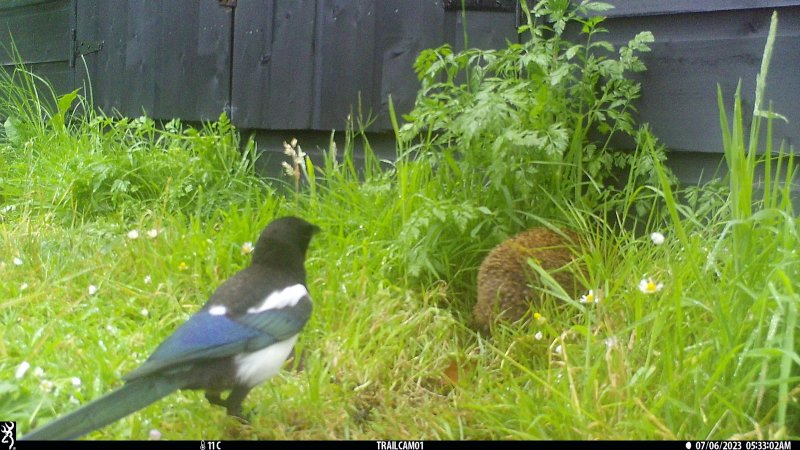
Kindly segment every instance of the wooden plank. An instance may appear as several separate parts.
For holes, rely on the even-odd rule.
[[[99,52],[88,54],[83,57],[89,70],[87,76],[91,82],[95,107],[109,114],[118,113],[125,116],[136,117],[144,113],[153,114],[155,97],[152,87],[154,75],[155,46],[149,44],[151,33],[147,30],[154,27],[158,21],[156,6],[154,2],[135,2],[127,1],[109,2],[101,0],[78,0],[77,9],[77,40],[103,41],[103,49]],[[75,65],[80,69],[83,65],[79,62]],[[82,70],[78,70],[78,75],[83,75]]]
[[[276,129],[287,128],[296,129],[311,128],[312,122],[314,92],[313,88],[315,71],[314,66],[316,18],[316,2],[311,0],[288,2],[276,1],[274,7],[275,12],[271,22],[272,38],[270,44],[271,59],[268,63],[270,85],[269,89],[267,122],[270,128]]]
[[[197,6],[184,4],[183,2],[174,0],[166,2],[158,2],[157,23],[150,24],[146,22],[142,25],[152,35],[147,45],[147,50],[153,58],[151,62],[152,76],[148,90],[152,91],[153,107],[152,114],[164,118],[182,117],[188,120],[197,120],[198,112],[190,110],[189,105],[194,106],[199,91],[192,84],[192,72],[204,72],[207,66],[200,61],[195,48],[198,38],[199,27],[197,10],[199,5],[207,2],[198,2]],[[180,25],[172,27],[172,21],[180,17]],[[208,91],[204,95],[215,95],[215,91]],[[188,112],[188,117],[184,116]]]
[[[609,19],[606,24],[611,33],[604,36],[619,44],[624,43],[640,30],[652,30],[657,41],[651,45],[653,51],[642,56],[649,70],[636,76],[642,83],[642,97],[638,103],[640,121],[651,123],[655,133],[670,149],[699,152],[721,152],[721,144],[716,93],[717,83],[722,87],[729,113],[732,109],[732,99],[738,80],[742,80],[743,105],[746,121],[752,113],[756,75],[759,71],[771,14],[769,10],[725,11],[702,14],[678,14],[665,21],[660,17],[646,17]],[[768,79],[765,100],[773,100],[774,110],[788,117],[791,123],[774,122],[774,136],[777,142],[783,138],[796,145],[800,140],[800,129],[795,124],[800,118],[800,79],[797,75],[800,57],[800,8],[782,8],[779,19],[779,27]]]
[[[65,60],[59,62],[35,64],[32,69],[36,74],[47,80],[57,95],[61,95],[71,91],[75,88],[73,85],[73,71]],[[50,102],[49,94],[41,97],[42,101]]]
[[[156,119],[215,120],[228,102],[230,80],[229,69],[231,14],[215,2],[200,2],[185,0],[166,2],[129,0],[112,2],[93,0],[78,0],[78,40],[104,41],[103,50],[85,56],[90,72],[96,106],[108,113],[117,111],[123,115],[135,117],[145,113]]]
[[[157,76],[157,42],[156,38],[163,23],[158,2],[136,1],[129,1],[124,1],[126,13],[123,17],[124,21],[109,29],[109,31],[117,30],[122,36],[119,42],[124,47],[123,72],[117,76],[111,76],[114,90],[122,101],[120,105],[120,111],[125,115],[135,117],[145,112],[152,117],[156,115],[156,95],[154,87],[154,81]],[[102,20],[114,20],[113,6],[121,4],[117,3],[109,6],[109,14],[100,16]],[[186,89],[184,85],[179,89]]]
[[[517,0],[444,0],[444,9],[450,11],[472,10],[475,11],[496,11],[515,12]]]
[[[0,5],[0,11],[10,10],[13,9],[45,4],[55,2],[60,0],[4,0]]]
[[[266,125],[266,116],[268,108],[270,73],[269,66],[272,62],[271,50],[273,10],[274,2],[268,1],[261,4],[254,2],[243,2],[237,5],[234,16],[231,100],[231,121],[239,127],[254,128]]]
[[[403,91],[402,112],[409,111],[419,85],[411,67],[420,50],[442,43],[443,11],[440,4],[432,0],[370,2],[346,1],[324,3],[307,0],[302,2],[267,2],[274,7],[274,11],[266,11],[263,4],[240,3],[236,11],[234,65],[232,101],[235,123],[240,126],[273,129],[308,129],[343,128],[351,106],[355,109],[361,91],[363,111],[379,115],[379,129],[390,129],[387,113],[388,93]],[[322,19],[329,21],[329,25],[319,25]],[[380,34],[373,31],[380,24]]]
[[[341,129],[351,111],[356,113],[360,95],[361,103],[364,108],[364,114],[375,113],[374,106],[376,102],[374,73],[376,55],[375,34],[375,2],[367,0],[319,0],[317,14],[317,33],[315,43],[317,49],[315,65],[314,106],[312,125],[313,129]]]
[[[73,82],[73,70],[69,65],[67,61],[58,61],[60,62],[40,63],[25,65],[26,69],[31,71],[39,77],[47,81],[47,85],[39,79],[35,79],[34,83],[38,92],[38,100],[47,108],[53,111],[56,107],[56,100],[51,94],[51,88],[57,97],[58,96],[71,91],[75,88]],[[0,70],[5,71],[10,74],[15,70],[15,66],[7,65],[5,66],[0,66]],[[4,96],[6,92],[0,92],[0,97]],[[23,87],[27,90],[28,86]]]
[[[23,62],[27,64],[69,61],[72,47],[71,22],[74,11],[74,6],[70,0],[61,0],[44,3],[33,4],[13,9],[3,10],[0,19],[0,65],[12,64],[10,52],[13,43],[17,48]]]
[[[300,129],[311,128],[312,106],[313,100],[316,6],[316,0],[304,0],[288,2],[277,1],[255,2],[239,2],[235,15],[233,65],[232,106],[234,123],[240,127],[272,129]]]
[[[763,8],[772,8],[796,6],[800,6],[800,0],[671,0],[667,1],[661,0],[604,0],[616,7],[612,10],[603,12],[599,14],[608,17],[627,17],[634,16],[667,15],[683,13],[713,12],[720,11],[745,10]]]
[[[516,29],[516,18],[515,14],[504,12],[469,12],[466,17],[466,31],[467,41],[465,46],[463,27],[464,18],[460,12],[448,12],[447,16],[452,16],[454,29],[450,31],[454,39],[455,49],[460,50],[465,48],[498,49],[507,47],[507,41],[514,42],[518,41]]]
[[[376,67],[376,83],[380,90],[377,98],[379,115],[375,124],[374,130],[391,130],[391,124],[388,112],[388,101],[390,94],[396,111],[398,115],[406,114],[412,110],[420,85],[412,66],[422,50],[440,45],[445,42],[444,35],[444,10],[433,0],[387,0],[378,2],[376,9],[376,21],[381,31],[376,37],[380,60]]]
[[[101,102],[104,98],[103,91],[108,82],[104,76],[99,76],[103,73],[117,73],[115,72],[102,72],[98,66],[98,53],[91,53],[76,58],[75,67],[75,78],[78,85],[85,88],[86,95],[91,88],[94,106],[110,112]],[[76,0],[76,10],[75,19],[76,39],[91,41],[97,40],[98,35],[99,21],[99,0]],[[106,40],[103,45],[102,52],[116,54],[111,40]],[[117,62],[120,58],[110,58],[112,62]]]
[[[150,44],[154,46],[154,75],[152,88],[154,95],[154,117],[166,119],[179,117],[185,120],[216,120],[228,105],[231,61],[230,38],[233,17],[230,8],[221,7],[217,2],[173,1],[156,3],[159,7],[158,15],[162,22],[152,30],[155,40]]]

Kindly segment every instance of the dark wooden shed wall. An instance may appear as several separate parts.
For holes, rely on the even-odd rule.
[[[25,62],[50,79],[62,93],[84,85],[86,77],[91,79],[95,104],[105,111],[134,116],[144,113],[159,119],[212,120],[227,109],[235,125],[286,138],[301,131],[343,129],[347,115],[357,108],[359,96],[363,112],[378,116],[372,130],[387,132],[391,126],[386,111],[390,94],[399,113],[410,110],[419,85],[411,67],[420,50],[449,42],[457,49],[464,47],[461,11],[445,10],[443,0],[349,0],[241,1],[233,10],[214,0],[15,0],[0,6],[0,25],[4,35],[12,34]],[[644,86],[639,115],[671,149],[688,153],[720,151],[716,85],[721,84],[729,105],[737,82],[740,78],[747,112],[752,111],[754,80],[759,68],[772,8],[779,9],[779,29],[766,98],[774,101],[774,109],[790,118],[790,124],[776,124],[776,136],[796,145],[800,136],[800,8],[800,0],[670,0],[608,0],[619,8],[608,12],[609,39],[620,45],[641,30],[652,30],[656,39],[652,53],[643,57],[650,70],[639,76]],[[469,10],[466,23],[469,46],[500,47],[516,39],[514,12]],[[3,53],[0,65],[11,61]]]
[[[186,120],[215,120],[228,105],[230,80],[232,12],[213,1],[180,0],[160,1],[116,0],[74,0],[76,5],[77,27],[77,41],[103,44],[100,51],[84,55],[93,91],[95,105],[108,113],[116,111],[128,116],[137,116],[144,113],[159,119],[180,118]],[[79,77],[87,74],[79,63],[77,71]]]
[[[721,138],[717,100],[717,84],[721,87],[730,112],[737,83],[741,80],[744,109],[748,119],[753,112],[755,83],[760,66],[773,9],[736,9],[742,2],[729,2],[728,9],[708,12],[665,12],[663,5],[672,2],[658,2],[658,9],[645,10],[639,4],[636,16],[612,16],[606,21],[610,39],[617,44],[623,44],[641,30],[651,30],[655,37],[651,52],[642,57],[649,69],[638,77],[642,84],[642,97],[638,104],[641,120],[650,123],[655,133],[670,149],[697,152],[721,152]],[[779,25],[767,83],[765,99],[773,102],[774,110],[790,118],[790,123],[775,121],[775,137],[796,145],[800,140],[800,68],[800,6],[778,8]],[[693,2],[685,7],[698,8],[700,2]],[[774,1],[766,3],[783,4],[800,2]],[[624,6],[631,1],[611,0]]]
[[[10,1],[5,4],[0,4],[0,66],[7,66],[13,63],[11,56],[12,44],[16,47],[24,63],[35,70],[38,74],[48,79],[59,92],[66,92],[74,89],[75,80],[71,60],[73,52],[71,34],[75,17],[73,0],[57,0],[55,1]]]
[[[457,12],[446,12],[440,2],[428,0],[388,0],[382,1],[304,0],[295,2],[239,2],[235,16],[232,106],[234,122],[243,127],[265,129],[308,129],[315,130],[342,129],[350,110],[356,111],[360,99],[362,112],[378,115],[374,130],[389,130],[388,99],[390,94],[398,111],[410,111],[419,85],[411,67],[420,50],[447,42],[462,45],[461,21]],[[468,22],[476,44],[486,47],[504,45],[506,39],[515,39],[513,13],[477,13],[473,21]]]

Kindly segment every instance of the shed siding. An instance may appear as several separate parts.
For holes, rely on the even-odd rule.
[[[122,115],[137,116],[144,112],[156,119],[215,120],[228,104],[230,80],[230,54],[232,16],[231,9],[221,7],[215,2],[199,2],[191,0],[151,1],[123,0],[77,0],[77,40],[103,42],[103,50],[85,56],[94,93],[95,105],[106,112],[119,111]]]
[[[695,152],[722,152],[716,92],[718,83],[722,89],[728,111],[732,110],[733,96],[740,79],[745,119],[749,121],[752,114],[756,76],[759,72],[772,10],[768,9],[754,9],[660,16],[620,17],[608,19],[606,26],[610,32],[607,36],[618,45],[623,44],[641,30],[652,30],[656,42],[651,45],[653,51],[642,58],[649,69],[638,77],[642,83],[642,97],[638,103],[640,121],[651,123],[655,133],[670,149]],[[800,128],[795,124],[800,115],[800,7],[779,8],[779,25],[768,79],[765,100],[773,102],[773,109],[791,119],[788,124],[781,121],[774,122],[775,139],[786,139],[789,144],[800,142]]]
[[[0,66],[11,67],[13,63],[10,52],[12,47],[12,39],[24,63],[38,74],[48,79],[58,92],[67,92],[74,89],[74,69],[70,67],[72,54],[72,40],[71,31],[74,26],[75,6],[74,1],[66,0],[17,1],[0,4]]]
[[[235,45],[232,84],[232,117],[236,125],[247,128],[296,128],[305,129],[311,127],[313,96],[314,41],[316,16],[314,0],[301,0],[289,2],[240,2],[236,9],[234,32]]]
[[[763,8],[774,8],[800,5],[800,1],[796,0],[605,0],[606,3],[613,4],[615,8],[604,13],[606,17],[665,15],[705,12],[743,10]]]
[[[342,129],[350,112],[361,106],[362,115],[376,118],[370,131],[389,132],[388,104],[390,94],[399,115],[411,110],[419,84],[411,66],[421,50],[449,43],[457,50],[465,46],[463,30],[466,26],[469,47],[498,48],[516,40],[517,16],[507,2],[468,1],[466,25],[460,11],[445,8],[445,0],[263,0],[239,1],[234,9],[215,1],[177,0],[16,0],[0,5],[0,27],[11,33],[26,63],[51,80],[60,93],[79,87],[90,77],[96,106],[107,112],[133,116],[145,113],[157,119],[214,120],[226,109],[237,126],[261,131]],[[779,11],[779,29],[765,98],[773,101],[773,109],[791,119],[790,124],[775,122],[775,136],[796,145],[800,136],[800,43],[800,0],[607,0],[616,5],[605,24],[611,33],[601,37],[621,45],[641,30],[651,30],[656,38],[652,52],[643,56],[649,71],[637,75],[643,84],[643,95],[638,105],[641,120],[649,123],[668,148],[688,153],[721,151],[715,86],[720,83],[729,107],[737,82],[741,79],[746,114],[752,111],[754,85],[773,7]],[[80,58],[72,67],[73,51],[82,43],[102,43],[102,50],[84,55],[88,74]],[[503,5],[503,9],[479,10],[482,5]],[[9,66],[9,57],[0,53],[0,64]]]

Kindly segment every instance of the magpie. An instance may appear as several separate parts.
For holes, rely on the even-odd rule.
[[[299,333],[310,318],[312,303],[306,286],[305,257],[312,236],[319,231],[318,227],[302,219],[290,216],[274,220],[260,234],[252,255],[251,265],[235,274],[220,285],[204,306],[162,342],[143,364],[123,377],[125,384],[120,388],[24,436],[24,440],[74,439],[122,418],[180,389],[204,390],[209,402],[226,408],[229,415],[242,417],[242,402],[252,388],[277,374],[292,350]],[[221,394],[230,391],[224,399]]]

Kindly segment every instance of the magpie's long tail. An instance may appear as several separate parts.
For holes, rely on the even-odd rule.
[[[152,378],[141,378],[130,381],[117,390],[95,400],[88,404],[25,435],[21,440],[54,440],[75,439],[90,432],[103,427],[132,413],[168,395],[181,387],[181,383],[175,380]]]

